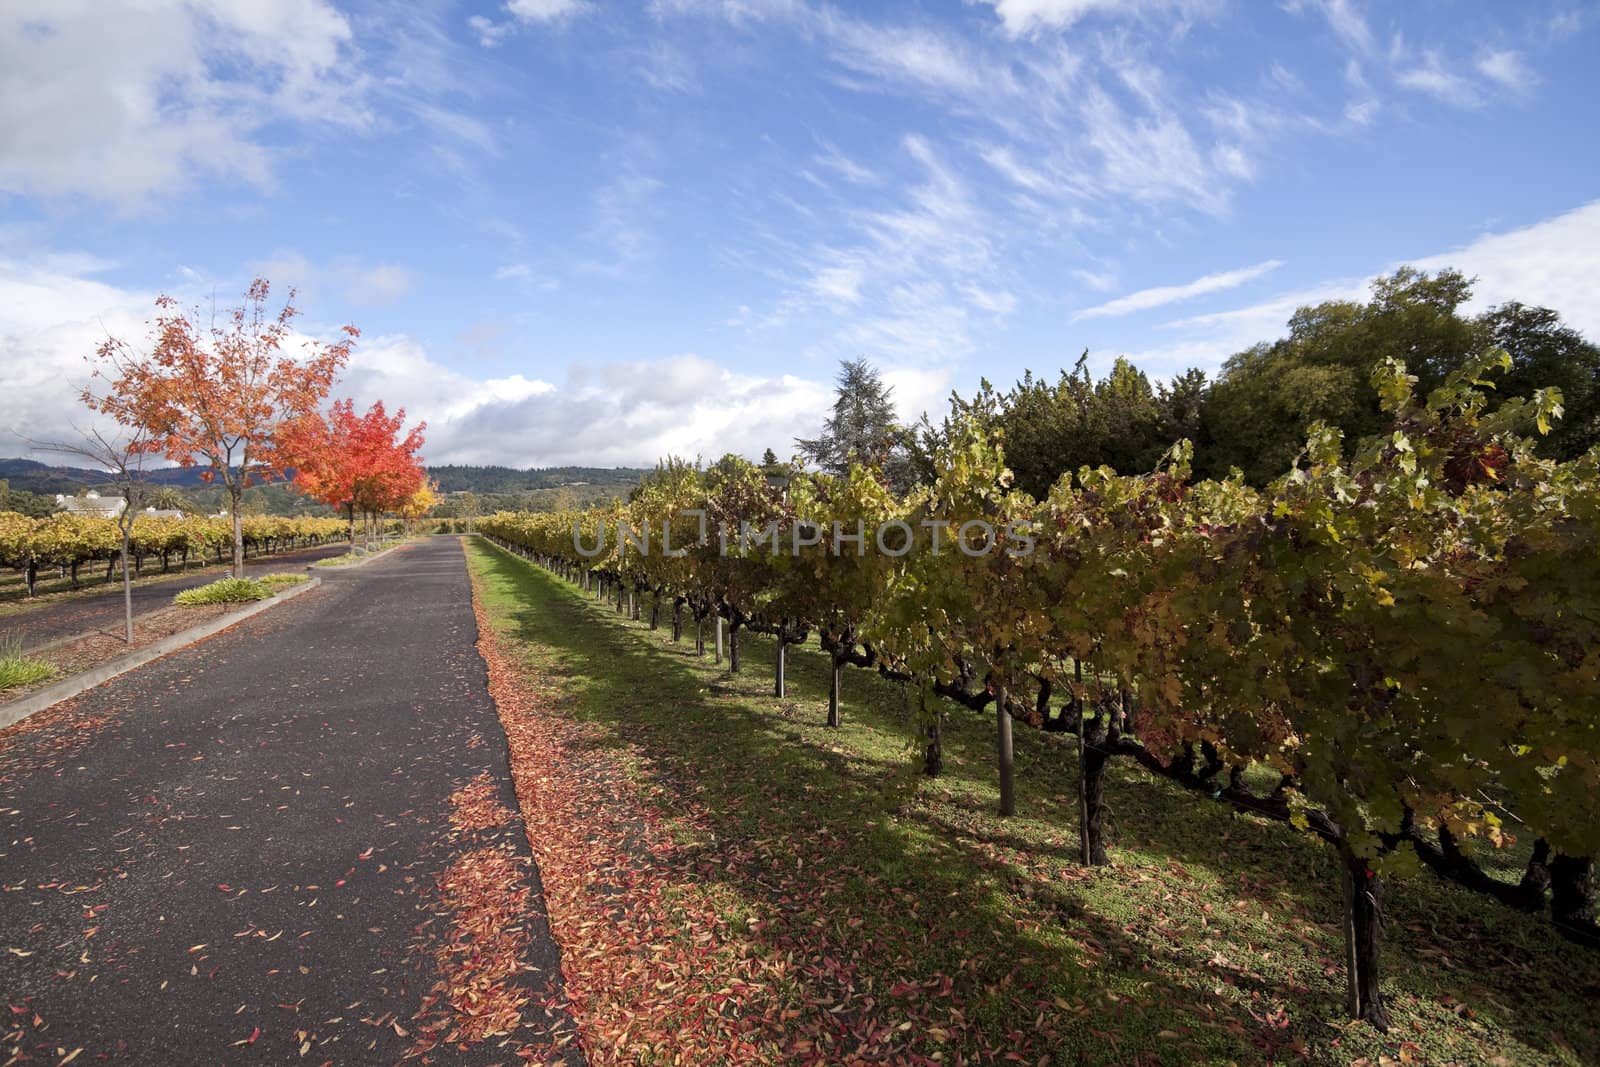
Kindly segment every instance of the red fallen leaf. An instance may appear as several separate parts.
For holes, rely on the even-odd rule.
[[[261,1029],[259,1026],[254,1028],[251,1034],[246,1038],[233,1043],[234,1047],[253,1045],[257,1040],[261,1034]]]
[[[221,892],[228,893],[232,893],[232,887],[226,883],[220,883],[216,885],[216,889]]]

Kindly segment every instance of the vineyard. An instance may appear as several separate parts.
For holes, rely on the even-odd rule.
[[[1184,443],[1153,473],[1123,477],[1103,468],[1063,477],[1042,500],[1013,489],[1000,438],[968,428],[938,451],[932,483],[896,496],[875,470],[857,466],[846,476],[771,473],[732,457],[704,471],[682,464],[662,465],[625,504],[557,514],[501,514],[477,523],[479,531],[631,614],[705,645],[709,625],[726,634],[731,670],[741,671],[740,633],[775,637],[774,692],[784,694],[784,650],[815,635],[832,662],[827,724],[839,725],[845,666],[865,667],[902,684],[916,707],[923,771],[941,772],[940,726],[950,707],[993,714],[1001,813],[1014,810],[1013,723],[1074,735],[1082,863],[1106,863],[1103,792],[1108,761],[1124,758],[1208,801],[1292,824],[1337,850],[1344,912],[1350,1013],[1383,1029],[1390,1025],[1379,983],[1385,893],[1425,870],[1522,911],[1544,911],[1575,942],[1596,944],[1592,857],[1600,847],[1600,582],[1600,453],[1564,462],[1536,457],[1532,444],[1562,412],[1554,390],[1487,409],[1486,392],[1507,358],[1490,351],[1421,399],[1403,365],[1388,360],[1373,375],[1391,428],[1351,452],[1335,430],[1315,429],[1293,468],[1261,491],[1239,478],[1193,480]],[[1522,876],[1505,878],[1500,859],[1515,848]]]
[[[60,514],[38,519],[10,512],[0,512],[0,564],[18,571],[29,597],[35,594],[40,570],[57,569],[77,587],[80,569],[90,564],[105,563],[109,573],[121,553],[121,532],[116,519]],[[134,575],[141,574],[147,561],[159,561],[161,571],[208,561],[223,562],[233,542],[232,524],[225,518],[190,517],[182,518],[140,517],[133,525],[129,543]],[[243,517],[241,526],[246,554],[263,555],[324,543],[347,536],[347,522],[334,518],[251,517]]]

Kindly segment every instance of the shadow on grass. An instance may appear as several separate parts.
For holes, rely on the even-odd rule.
[[[1057,1063],[1256,1062],[1279,1057],[1334,1063],[1401,1053],[1406,1041],[1427,1060],[1483,1062],[1502,1050],[1512,1062],[1584,1062],[1600,1054],[1600,1037],[1585,1005],[1584,984],[1600,988],[1600,967],[1530,920],[1426,880],[1397,889],[1388,966],[1399,1031],[1388,1038],[1343,1023],[1333,857],[1287,828],[1241,817],[1116,764],[1108,792],[1122,840],[1110,869],[1077,869],[1073,795],[1076,754],[1069,740],[1018,732],[1019,818],[995,818],[987,719],[953,708],[946,731],[947,775],[920,783],[912,765],[912,727],[898,687],[864,671],[846,675],[844,727],[822,726],[827,664],[819,651],[790,648],[788,700],[772,698],[770,640],[742,634],[744,673],[734,676],[693,652],[692,631],[675,647],[666,628],[653,633],[525,562],[480,544],[472,553],[490,588],[491,606],[533,650],[564,710],[602,728],[595,758],[644,747],[651,776],[704,810],[718,841],[783,841],[775,861],[795,868],[719,862],[713,845],[701,867],[734,893],[777,916],[759,935],[776,952],[802,948],[861,960],[854,997],[872,996],[885,1019],[895,1018],[893,983],[946,975],[995,1048],[1049,1054]],[[817,928],[815,912],[786,910],[782,897],[798,888],[814,895],[817,912],[840,919]],[[1048,1041],[1033,1032],[1042,1009],[1061,1026]]]

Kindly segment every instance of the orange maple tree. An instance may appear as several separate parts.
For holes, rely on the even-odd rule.
[[[233,535],[234,575],[242,576],[245,556],[239,503],[245,489],[253,483],[287,477],[280,439],[283,430],[320,406],[347,360],[359,332],[352,324],[342,328],[340,340],[330,344],[305,339],[298,353],[288,352],[292,320],[297,314],[293,289],[276,315],[268,311],[269,283],[259,277],[250,284],[239,307],[203,318],[199,308],[184,310],[176,299],[164,294],[157,299],[151,346],[145,353],[116,338],[109,338],[97,348],[95,377],[107,383],[103,392],[86,388],[82,401],[123,425],[147,432],[149,452],[162,454],[184,467],[206,465],[205,481],[221,480],[228,493]]]
[[[369,534],[373,519],[386,512],[401,510],[426,484],[426,473],[418,453],[424,441],[425,422],[405,431],[405,409],[399,409],[391,416],[380,399],[363,414],[357,414],[352,400],[335,401],[326,415],[312,411],[295,420],[282,437],[285,458],[295,467],[294,487],[305,495],[347,513],[353,542],[355,514],[360,513]]]

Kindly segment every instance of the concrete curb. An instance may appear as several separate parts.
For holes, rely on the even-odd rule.
[[[73,698],[118,676],[213,635],[320,586],[322,579],[313,577],[304,583],[293,586],[276,595],[162,639],[151,645],[66,678],[42,689],[0,705],[0,730],[56,704]]]

